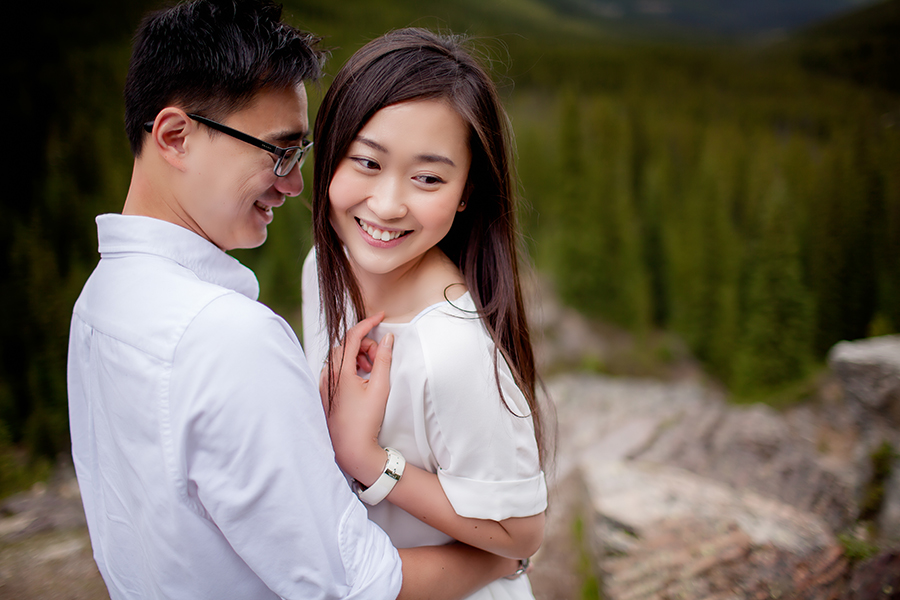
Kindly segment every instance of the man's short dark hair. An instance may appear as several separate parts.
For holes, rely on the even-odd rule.
[[[154,120],[163,107],[174,106],[218,120],[246,107],[262,89],[282,89],[319,79],[324,56],[316,47],[318,39],[281,21],[282,7],[269,0],[193,0],[147,15],[137,30],[125,89],[125,122],[131,148],[136,157],[140,155],[144,134],[143,123]]]

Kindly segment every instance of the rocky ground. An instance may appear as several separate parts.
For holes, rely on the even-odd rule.
[[[559,503],[585,525],[584,544],[602,596],[608,600],[796,598],[839,599],[900,598],[900,407],[900,336],[837,345],[830,358],[831,373],[823,376],[814,395],[802,404],[780,412],[763,405],[733,406],[686,363],[658,377],[613,377],[573,371],[551,378],[548,388],[558,414],[558,459],[554,475],[556,495],[578,493],[582,498]],[[577,353],[578,346],[599,356],[598,364],[610,364],[603,354],[627,352],[629,348],[587,340],[578,316],[558,307],[543,311],[543,357]]]
[[[891,470],[873,487],[879,468],[872,458],[882,443],[900,449],[900,339],[837,348],[832,359],[833,376],[825,377],[815,398],[790,410],[776,411],[763,405],[731,406],[686,357],[661,368],[650,366],[616,377],[585,371],[584,366],[610,365],[630,351],[627,338],[590,327],[577,315],[545,300],[535,319],[541,326],[537,341],[541,363],[551,375],[546,382],[558,422],[557,451],[551,478],[551,499],[545,543],[534,562],[532,582],[538,600],[601,598],[612,600],[660,599],[730,600],[782,598],[859,600],[900,598],[900,466],[896,455],[887,455]],[[0,503],[0,599],[96,600],[108,598],[93,562],[71,464],[62,461],[51,481]]]
[[[70,463],[62,460],[48,484],[38,484],[28,491],[9,498],[0,504],[0,600],[107,600],[108,596],[93,560],[74,472]]]

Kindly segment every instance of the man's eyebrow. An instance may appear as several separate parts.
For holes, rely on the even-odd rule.
[[[437,154],[421,154],[415,156],[415,162],[436,163],[443,163],[453,167],[457,165],[448,157]],[[389,154],[389,150],[377,142],[369,138],[362,136],[357,136],[355,140],[376,150],[384,153]]]
[[[294,143],[304,138],[309,134],[309,130],[303,130],[299,131],[293,130],[285,130],[273,133],[266,138],[277,145],[285,146],[288,145],[295,145]]]

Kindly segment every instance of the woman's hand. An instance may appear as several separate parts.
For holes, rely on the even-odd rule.
[[[385,464],[385,452],[377,442],[390,388],[389,379],[393,338],[391,334],[385,335],[379,344],[364,336],[383,319],[383,314],[379,313],[362,321],[348,331],[344,343],[333,350],[330,358],[336,383],[334,396],[326,413],[329,431],[338,464],[346,473],[368,487],[380,476]],[[324,374],[320,386],[320,394],[327,395],[327,374]],[[365,379],[357,374],[357,368],[370,371],[369,378]]]

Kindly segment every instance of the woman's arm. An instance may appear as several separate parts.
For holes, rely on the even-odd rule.
[[[500,521],[469,518],[458,515],[444,492],[437,476],[413,465],[407,464],[400,480],[388,495],[386,499],[427,524],[460,541],[480,549],[509,558],[522,559],[532,556],[542,544],[544,528],[544,513],[526,517],[511,518]],[[386,458],[384,450],[377,444],[353,443],[344,436],[337,436],[342,438],[341,449],[333,439],[338,463],[344,471],[365,486],[370,486],[383,472]]]
[[[460,541],[475,547],[507,558],[522,559],[532,556],[542,544],[544,530],[544,512],[533,516],[510,518],[500,521],[462,517],[458,515],[444,492],[437,475],[408,464],[401,479],[387,497],[388,500],[425,523]]]
[[[361,379],[355,372],[357,364],[352,358],[345,361],[343,370],[338,373],[338,393],[328,415],[328,425],[338,463],[345,472],[365,486],[371,486],[384,470],[387,456],[377,439],[386,404],[387,374],[393,337],[388,333],[376,348],[369,346],[360,353],[360,347],[364,345],[364,336],[381,317],[370,317],[349,331],[345,345],[348,357],[365,356],[373,366],[369,381]],[[458,515],[444,492],[437,475],[408,464],[402,477],[387,497],[389,501],[431,526],[462,542],[500,556],[519,559],[529,557],[536,552],[543,539],[544,514],[498,521],[469,518]],[[383,394],[353,393],[363,387],[385,388]],[[336,370],[340,365],[335,361]]]
[[[432,600],[457,600],[465,597],[495,580],[515,573],[519,565],[517,561],[457,542],[439,546],[425,546],[398,550],[402,561],[403,585],[397,600],[424,598]],[[349,368],[340,373],[339,396],[330,417],[336,423],[342,419],[355,428],[352,432],[345,428],[340,431],[370,443],[354,448],[353,444],[341,444],[340,454],[360,452],[359,457],[365,456],[367,451],[374,450],[384,458],[385,452],[377,445],[377,437],[388,394],[392,336],[386,336],[382,343],[374,347],[364,342],[364,336],[380,319],[380,315],[365,320],[349,330],[345,346],[350,356],[356,355],[362,345],[369,349],[367,363],[372,370],[369,381],[358,377]],[[353,418],[352,407],[365,407],[369,418]],[[379,476],[384,467],[383,462],[377,467]],[[331,434],[345,441],[349,439]],[[322,381],[323,390],[328,383]]]

